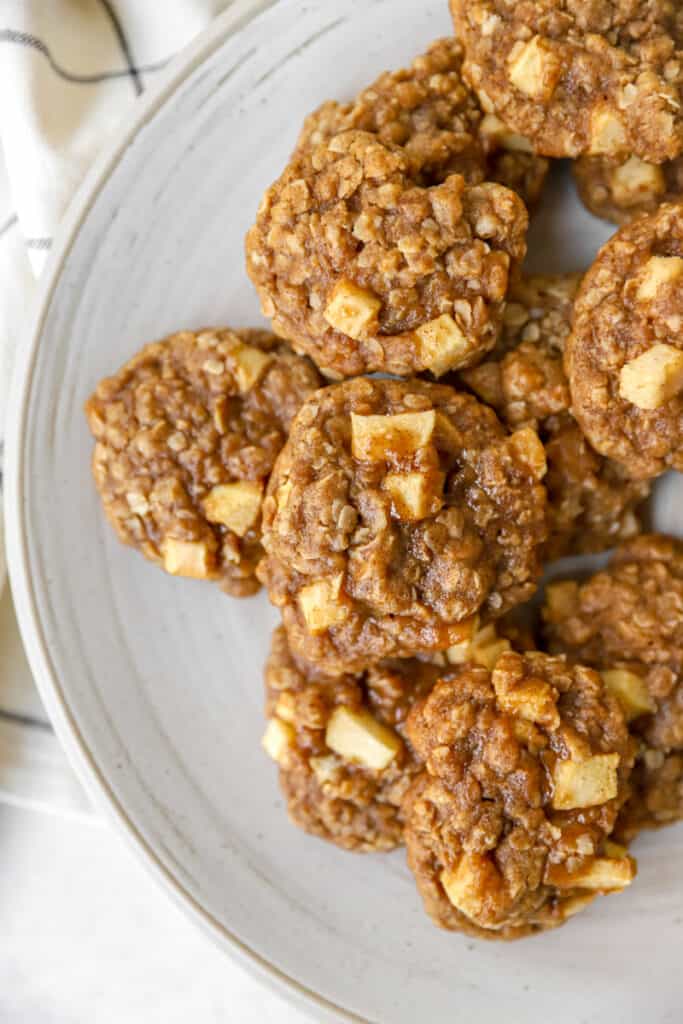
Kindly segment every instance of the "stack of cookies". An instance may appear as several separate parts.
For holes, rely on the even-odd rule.
[[[246,240],[247,270],[273,329],[186,330],[146,347],[94,393],[85,410],[95,439],[94,474],[106,513],[121,539],[174,575],[217,581],[232,596],[252,595],[262,583],[282,616],[267,660],[265,749],[277,764],[291,820],[306,831],[354,852],[387,851],[403,845],[428,914],[442,927],[486,938],[512,939],[558,926],[602,894],[622,891],[636,876],[628,845],[640,830],[683,819],[683,541],[642,532],[641,510],[655,476],[683,468],[683,207],[677,184],[683,149],[683,17],[670,2],[592,3],[451,0],[456,37],[437,41],[407,69],[385,73],[349,103],[326,102],[306,119],[290,162],[264,196]],[[526,233],[553,159],[572,157],[582,196],[593,211],[624,224],[584,273],[525,276]],[[560,579],[533,602],[545,564],[560,557],[614,549],[606,568],[586,580]]]

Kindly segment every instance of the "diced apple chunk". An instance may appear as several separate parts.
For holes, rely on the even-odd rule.
[[[436,418],[434,409],[421,412],[411,412],[392,415],[367,415],[351,414],[352,434],[352,454],[357,459],[367,461],[381,461],[390,456],[409,457],[429,443],[434,433]]]
[[[472,640],[479,630],[480,619],[477,613],[460,624],[463,628],[461,638],[444,652],[447,661],[452,664],[463,664],[468,660],[469,652],[471,648]]]
[[[617,771],[620,759],[618,753],[594,755],[582,761],[566,760],[558,760],[555,764],[553,775],[555,788],[552,803],[553,807],[558,810],[566,810],[594,806],[605,803],[617,795],[618,787]]]
[[[382,304],[380,299],[372,292],[360,287],[348,279],[342,278],[334,287],[323,314],[326,321],[336,330],[356,340],[368,334],[376,326],[378,314]]]
[[[168,574],[199,579],[206,579],[210,573],[210,556],[208,546],[204,541],[184,541],[169,537],[163,541],[161,548],[165,569]]]
[[[236,363],[235,378],[241,394],[250,390],[256,384],[263,374],[266,368],[273,361],[273,356],[253,346],[241,343],[232,350],[231,354]]]
[[[618,859],[608,857],[597,857],[585,867],[568,874],[556,882],[558,887],[581,888],[606,891],[623,889],[632,882],[636,874],[635,864],[629,856]]]
[[[463,365],[468,359],[473,345],[450,314],[443,314],[437,318],[427,322],[416,329],[415,334],[419,341],[420,356],[425,367],[438,377]]]
[[[610,184],[615,201],[620,205],[628,206],[663,194],[666,189],[665,179],[661,167],[643,161],[632,155],[627,161],[614,169],[610,176]]]
[[[222,436],[227,432],[229,423],[228,414],[228,404],[225,396],[220,396],[215,402],[213,414],[213,421],[216,429]]]
[[[395,758],[402,746],[400,739],[393,730],[379,722],[366,709],[355,709],[344,706],[337,706],[331,714],[326,730],[326,745],[344,760],[358,763],[372,770],[384,770]]]
[[[469,655],[471,648],[471,641],[467,640],[463,640],[449,647],[446,652],[446,656],[449,663],[454,664],[465,664],[469,659]]]
[[[506,150],[529,153],[533,153],[533,147],[527,138],[513,132],[494,114],[486,114],[480,124],[479,133],[485,139]]]
[[[508,440],[508,444],[512,449],[517,459],[525,465],[535,479],[540,480],[546,475],[547,465],[545,449],[536,431],[531,428],[522,428],[511,435]]]
[[[526,679],[512,686],[507,685],[507,676],[504,671],[493,669],[492,680],[498,703],[502,710],[530,722],[539,722],[551,729],[559,729],[560,717],[557,707],[556,695],[549,683],[539,678]]]
[[[613,669],[600,672],[608,690],[615,696],[621,706],[628,722],[642,714],[655,713],[656,705],[643,679],[634,672],[624,669]]]
[[[487,894],[490,888],[499,888],[501,881],[500,876],[494,865],[483,855],[471,854],[462,856],[455,870],[442,870],[440,874],[441,883],[451,904],[468,918],[481,924],[481,919],[485,912],[487,903]]]
[[[299,605],[309,631],[314,634],[321,633],[333,626],[342,623],[347,617],[349,612],[348,605],[342,593],[343,574],[339,574],[333,577],[320,579],[302,588],[298,594]]]
[[[609,104],[596,106],[591,114],[590,127],[590,144],[588,152],[592,155],[617,155],[624,151],[626,143],[626,134],[624,126],[616,111]]]
[[[275,709],[275,713],[278,718],[289,723],[294,722],[296,701],[293,693],[286,691],[280,694],[277,701]]]
[[[293,487],[291,480],[287,479],[280,485],[275,493],[275,499],[278,509],[284,508],[288,503]]]
[[[674,256],[651,256],[640,272],[640,281],[637,292],[638,300],[645,301],[655,299],[662,286],[677,282],[683,275],[683,258]]]
[[[309,763],[319,785],[323,786],[333,781],[339,770],[339,763],[336,755],[326,755],[328,756],[311,757]]]
[[[508,640],[498,636],[493,625],[489,624],[475,634],[471,642],[470,659],[475,663],[491,671],[502,654],[509,650],[511,646]]]
[[[566,920],[578,914],[593,902],[595,898],[595,893],[581,893],[563,900],[559,904],[558,908],[563,919]]]
[[[477,94],[482,110],[486,113],[491,114],[495,113],[495,106],[491,98],[479,84],[477,90]]]
[[[644,410],[655,410],[677,395],[683,388],[683,351],[665,343],[658,343],[625,365],[620,372],[620,394],[627,401]]]
[[[244,537],[257,520],[260,512],[263,493],[263,484],[259,482],[238,481],[215,486],[204,500],[203,506],[207,519],[211,522],[223,525],[240,537]]]
[[[548,47],[542,37],[537,35],[520,48],[514,48],[509,66],[509,77],[512,84],[523,93],[533,99],[543,101],[551,98],[560,76],[562,67],[560,60]]]
[[[439,511],[443,504],[442,492],[444,480],[444,474],[437,471],[393,473],[385,475],[382,486],[391,497],[396,516],[403,521],[418,521]]]
[[[269,720],[261,742],[264,750],[277,763],[281,764],[284,760],[288,751],[293,747],[295,740],[295,729],[288,723],[283,721],[276,716]]]
[[[510,649],[510,643],[505,639],[498,637],[494,625],[490,624],[479,630],[478,625],[478,617],[475,617],[471,636],[449,647],[446,652],[447,660],[452,664],[463,664],[467,662],[472,662],[491,670],[502,653]]]

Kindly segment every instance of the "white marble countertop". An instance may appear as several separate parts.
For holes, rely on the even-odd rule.
[[[112,831],[93,813],[46,720],[24,656],[14,617],[8,586],[0,599],[0,889],[1,923],[0,956],[0,1021],[4,1024],[196,1024],[228,1021],[240,1024],[304,1024],[308,1019],[238,966],[186,920]]]

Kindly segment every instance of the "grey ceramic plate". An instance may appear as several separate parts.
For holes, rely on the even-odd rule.
[[[638,844],[642,874],[630,891],[582,915],[558,933],[514,945],[482,944],[436,930],[425,917],[400,852],[390,856],[356,857],[304,836],[287,823],[272,766],[261,752],[261,668],[275,616],[263,596],[238,603],[208,585],[170,579],[116,543],[101,515],[89,474],[90,442],[80,407],[97,380],[120,365],[142,343],[185,325],[258,323],[258,306],[243,269],[242,241],[263,190],[283,165],[304,113],[328,96],[347,97],[385,68],[405,63],[434,37],[450,30],[445,1],[414,3],[407,0],[284,0],[280,4],[237,2],[176,68],[162,93],[147,102],[82,188],[44,278],[39,309],[16,378],[10,443],[7,506],[11,570],[18,610],[34,673],[60,736],[95,797],[173,896],[221,943],[312,1007],[314,1015],[391,1022],[462,1020],[540,1022],[663,1020],[681,992],[678,946],[683,905],[680,872],[683,832],[676,828]],[[536,263],[548,270],[587,263],[608,230],[581,211],[563,178],[533,234]],[[681,490],[659,497],[658,520],[672,528]]]

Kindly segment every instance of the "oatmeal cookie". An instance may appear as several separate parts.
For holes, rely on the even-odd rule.
[[[479,610],[488,619],[527,599],[534,592],[539,569],[538,548],[545,538],[544,448],[530,428],[508,436],[492,410],[450,387],[425,382],[360,378],[323,389],[301,408],[271,478],[263,512],[263,541],[267,554],[259,570],[274,604],[281,609],[293,651],[329,672],[358,670],[387,656],[406,656],[444,649],[470,635]]]
[[[666,666],[676,671],[683,669],[683,542],[663,535],[645,534],[621,545],[616,549],[607,567],[585,582],[559,581],[548,586],[543,614],[546,635],[555,650],[568,652],[585,664],[607,667],[616,659],[635,661],[645,665]]]
[[[618,464],[598,454],[587,441],[570,412],[569,385],[562,366],[564,344],[570,332],[573,302],[581,279],[580,274],[524,276],[514,282],[510,290],[501,336],[493,354],[494,358],[461,373],[461,379],[482,400],[493,407],[501,419],[513,430],[527,425],[535,428],[544,444],[549,469],[544,480],[548,493],[549,537],[543,556],[549,560],[566,555],[599,551],[637,533],[641,527],[635,511],[650,492],[647,481],[631,481]]]
[[[603,157],[582,157],[573,164],[573,172],[581,199],[590,212],[599,217],[620,224],[626,223],[642,213],[652,213],[663,203],[677,202],[683,199],[683,156],[656,166],[632,156],[626,160]]]
[[[621,228],[602,248],[585,276],[574,304],[573,328],[565,347],[565,365],[571,389],[572,411],[589,441],[598,452],[621,463],[633,479],[651,478],[670,468],[683,469],[683,205],[661,205],[654,214],[643,216]]]
[[[607,568],[582,583],[562,580],[548,586],[542,615],[550,648],[601,670],[606,683],[621,702],[632,732],[640,739],[641,747],[633,779],[634,796],[625,807],[620,832],[629,836],[639,828],[661,824],[683,817],[683,542],[659,535],[644,535],[618,547]]]
[[[204,330],[196,333],[185,330],[144,348],[114,376],[102,380],[84,408],[94,440],[93,474],[107,516],[120,539],[174,575],[217,580],[228,593],[241,597],[259,589],[254,570],[262,554],[260,539],[261,506],[265,484],[286,436],[289,424],[304,399],[320,385],[320,378],[310,362],[293,354],[270,333],[259,330]]]
[[[350,102],[327,101],[305,119],[296,149],[314,149],[340,133],[351,130],[358,130],[376,135],[382,143],[402,147],[409,177],[417,184],[428,186],[441,183],[452,173],[462,174],[468,183],[475,184],[485,180],[487,159],[484,146],[479,134],[482,113],[478,100],[461,78],[462,47],[455,38],[443,38],[436,41],[407,68],[381,74],[378,79]]]
[[[437,40],[407,68],[384,73],[352,101],[344,104],[329,100],[307,117],[297,144],[297,149],[314,148],[343,131],[360,130],[376,135],[381,142],[402,147],[409,175],[413,182],[426,187],[441,184],[450,174],[459,173],[471,184],[478,184],[485,180],[496,181],[518,192],[527,205],[534,205],[539,199],[548,170],[548,161],[534,154],[528,141],[509,131],[494,115],[484,115],[476,97],[461,77],[463,54],[460,42],[452,37]]]
[[[403,844],[400,804],[420,766],[404,734],[405,719],[415,701],[429,692],[445,669],[416,658],[383,662],[360,675],[326,676],[291,654],[283,627],[274,632],[265,672],[267,729],[264,738],[265,749],[279,764],[280,783],[292,821],[303,830],[347,849],[361,852],[387,850]]]
[[[490,671],[482,667],[464,668],[455,680],[442,680],[410,713],[406,732],[426,770],[414,782],[404,800],[405,834],[409,862],[429,916],[442,927],[488,938],[511,939],[559,925],[601,893],[623,889],[635,876],[635,863],[622,851],[615,852],[608,840],[627,792],[634,754],[622,711],[596,671],[533,651],[524,655],[509,651],[502,654]]]
[[[403,148],[381,143],[375,134],[348,130],[317,146],[297,150],[279,180],[266,192],[246,241],[247,269],[258,292],[264,314],[273,320],[274,329],[298,350],[310,356],[328,377],[340,378],[378,370],[407,376],[427,369],[436,376],[476,361],[495,344],[510,272],[524,256],[528,218],[523,202],[509,189],[491,182],[469,186],[461,174],[450,175],[443,183],[427,188],[414,184]]]
[[[683,16],[679,5],[668,0],[602,0],[588,3],[566,0],[451,0],[451,11],[466,54],[464,73],[485,107],[489,107],[514,130],[529,138],[538,154],[553,157],[576,157],[580,155],[634,155],[656,164],[677,157],[683,149]]]

